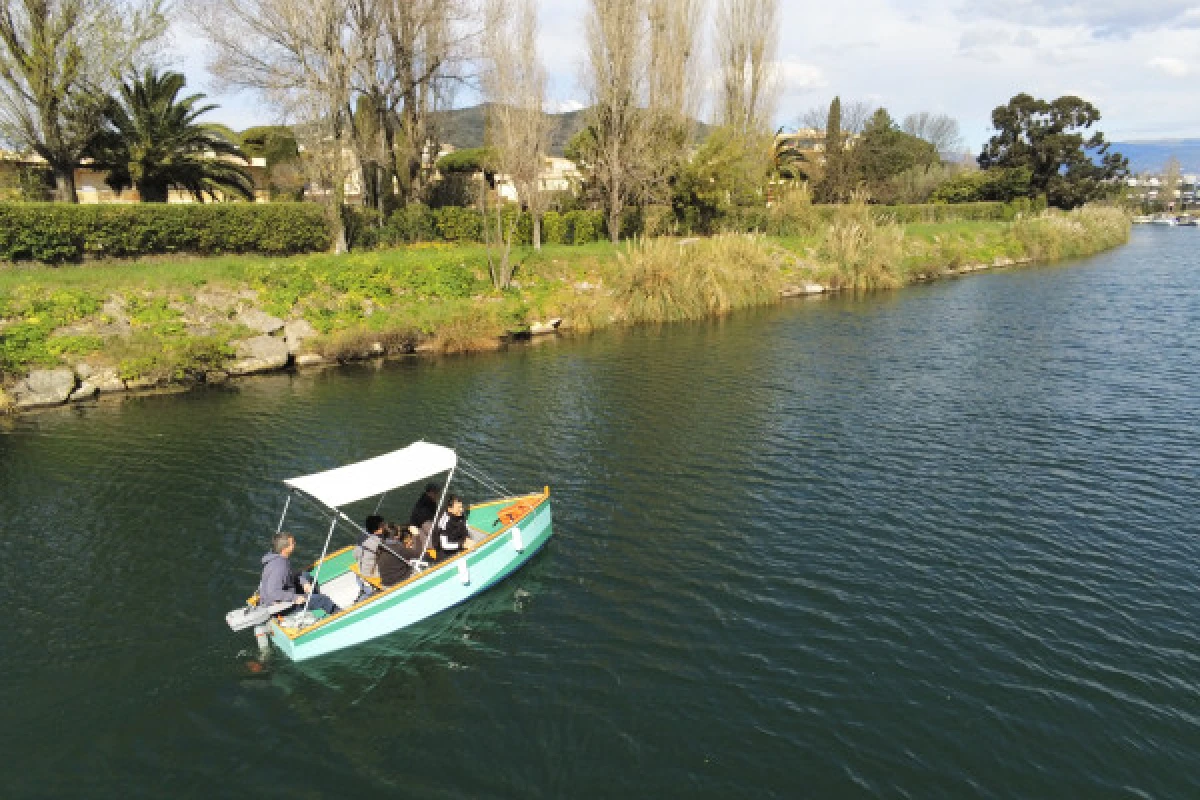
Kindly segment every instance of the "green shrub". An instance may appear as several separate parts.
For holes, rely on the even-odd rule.
[[[382,214],[376,209],[347,207],[344,216],[347,243],[352,250],[373,250],[381,243]]]
[[[413,203],[394,211],[380,234],[381,243],[389,245],[408,244],[425,241],[431,241],[436,238],[435,223],[433,213],[425,204]]]
[[[964,171],[940,186],[932,193],[931,200],[935,202],[958,203],[967,203],[985,201],[995,201],[1006,202],[1030,194],[1030,171],[1025,168],[996,168],[996,169]]]
[[[565,215],[568,232],[568,243],[577,245],[590,243],[600,240],[604,234],[604,214],[599,211],[578,210],[569,212]]]
[[[446,206],[432,211],[434,230],[439,238],[451,242],[477,242],[482,240],[482,223],[481,214],[474,209],[455,206]]]
[[[121,257],[176,253],[214,254],[231,253],[252,253],[279,255],[326,250],[330,244],[330,234],[323,210],[319,205],[299,203],[245,204],[190,204],[80,205],[32,203],[28,204],[0,204],[0,260],[57,263],[81,260],[84,256]]]
[[[670,235],[673,231],[675,217],[673,208],[668,205],[648,205],[642,209],[642,233],[646,236],[653,237]]]
[[[551,210],[544,213],[542,219],[542,243],[559,245],[567,243],[567,235],[568,231],[565,216],[559,212]]]
[[[911,223],[932,223],[958,221],[998,221],[1011,220],[1017,211],[1010,204],[999,202],[971,202],[967,203],[947,204],[943,203],[881,206],[871,206],[872,215],[881,220],[892,221],[904,224]]]

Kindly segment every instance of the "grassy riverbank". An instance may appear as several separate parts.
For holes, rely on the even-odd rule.
[[[32,369],[83,365],[80,376],[107,368],[132,388],[223,379],[231,364],[243,359],[242,371],[255,371],[245,341],[287,335],[292,362],[317,363],[412,351],[459,352],[496,347],[507,336],[528,331],[531,324],[561,317],[564,329],[592,330],[614,325],[699,318],[777,301],[785,287],[817,283],[829,289],[897,287],[970,265],[1006,264],[1018,259],[1047,260],[1091,254],[1124,243],[1129,233],[1128,217],[1112,208],[1050,213],[1008,222],[974,221],[900,225],[872,214],[864,207],[850,207],[834,221],[799,222],[787,237],[728,235],[693,240],[656,239],[613,246],[607,243],[519,251],[515,286],[496,292],[487,280],[486,251],[480,246],[428,245],[335,256],[176,258],[52,267],[41,266],[0,268],[0,371],[10,387]]]

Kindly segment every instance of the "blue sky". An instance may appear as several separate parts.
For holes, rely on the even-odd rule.
[[[974,150],[988,137],[990,110],[1020,90],[1049,98],[1071,92],[1095,102],[1104,116],[1101,127],[1111,139],[1200,137],[1200,0],[840,0],[833,2],[782,0],[779,58],[782,92],[777,123],[791,125],[804,110],[827,102],[833,95],[885,105],[897,117],[919,109],[947,113],[959,119],[967,144]],[[577,84],[582,55],[582,20],[587,0],[549,0],[540,4],[540,52],[550,74],[550,107],[557,109],[577,107],[587,100]],[[213,117],[237,127],[277,121],[276,115],[253,94],[221,92],[205,70],[207,44],[183,24],[174,31],[175,51],[191,85],[208,92],[223,106]],[[475,98],[463,91],[459,104],[470,104]]]

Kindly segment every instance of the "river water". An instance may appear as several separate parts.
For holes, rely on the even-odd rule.
[[[1079,263],[986,274],[892,293],[804,300],[719,321],[556,341],[499,354],[271,377],[178,397],[153,397],[19,418],[0,429],[0,795],[7,797],[346,797],[371,791],[426,797],[1197,797],[1200,789],[1200,236],[1189,229],[1137,230],[1129,247]],[[471,603],[381,641],[297,666],[276,655],[259,672],[251,636],[227,631],[222,616],[255,589],[259,559],[282,502],[281,479],[376,454],[420,438],[451,444],[510,489],[553,488],[556,539],[519,575]],[[315,518],[293,518],[303,557],[315,556],[323,536]],[[384,511],[402,518],[411,497],[394,497]]]

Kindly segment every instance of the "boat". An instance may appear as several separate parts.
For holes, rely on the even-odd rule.
[[[1163,226],[1176,226],[1176,221],[1175,217],[1167,215],[1161,215],[1153,217],[1152,224]]]
[[[1132,217],[1132,224],[1148,224],[1153,223],[1154,217],[1150,215],[1137,215]]]
[[[1176,220],[1176,225],[1186,227],[1200,227],[1200,220],[1196,217],[1188,215],[1181,215]]]
[[[329,526],[321,556],[307,570],[320,592],[330,597],[340,610],[335,614],[284,605],[262,608],[254,597],[225,616],[229,627],[237,632],[252,627],[263,650],[273,645],[292,661],[304,661],[391,634],[464,602],[504,580],[529,561],[553,535],[549,490],[514,496],[469,465],[450,448],[422,441],[371,459],[283,481],[288,491],[276,532],[282,531],[293,500],[306,501],[325,517]],[[355,534],[355,544],[364,530],[344,512],[347,506],[378,497],[377,511],[389,492],[446,474],[440,497],[444,497],[459,467],[464,474],[505,495],[469,506],[467,524],[473,548],[455,556],[431,562],[426,554],[411,562],[413,575],[395,586],[383,587],[373,580],[373,593],[359,600],[363,582],[355,558],[354,544],[329,552],[330,542],[340,526]]]

